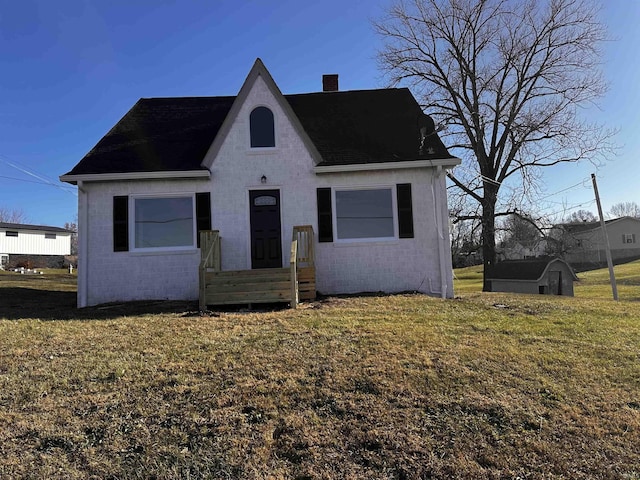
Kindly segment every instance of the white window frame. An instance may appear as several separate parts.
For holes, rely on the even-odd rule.
[[[623,233],[624,242],[622,242],[626,245],[627,244],[634,244],[635,242],[635,234],[631,233],[625,233],[624,235]]]
[[[278,137],[277,118],[276,114],[273,107],[269,105],[265,104],[256,104],[251,107],[247,115],[247,143],[249,152],[253,154],[270,153],[274,153],[279,147]],[[274,147],[251,147],[251,114],[255,109],[260,107],[264,107],[270,110],[273,116],[274,128]]]
[[[191,192],[176,193],[138,194],[130,195],[128,208],[129,238],[130,251],[142,253],[147,252],[181,252],[195,250],[197,249],[197,225],[195,193]],[[191,198],[192,206],[192,236],[193,242],[191,245],[179,246],[143,247],[136,247],[136,236],[135,201],[138,199],[165,199],[168,198]]]
[[[399,240],[398,227],[397,196],[396,185],[386,185],[345,186],[337,187],[332,187],[332,217],[334,242],[340,244],[366,243],[379,242],[391,242]],[[393,225],[393,236],[387,237],[342,238],[338,236],[338,206],[336,196],[336,192],[347,191],[357,191],[359,190],[390,190],[391,194]]]
[[[50,240],[56,240],[57,238],[57,234],[55,233],[46,232],[45,235],[45,239]]]

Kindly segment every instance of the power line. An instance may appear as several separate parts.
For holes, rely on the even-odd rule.
[[[24,182],[38,184],[51,186],[51,183],[42,181],[24,179],[0,175],[0,178]],[[64,186],[61,188],[65,188]]]
[[[77,196],[77,192],[74,190],[72,190],[67,187],[56,182],[44,175],[36,173],[25,166],[23,166],[16,162],[12,162],[2,155],[0,155],[0,161],[17,170],[27,175],[35,178],[40,181],[30,181],[30,183],[37,183],[45,185],[52,186],[59,189],[63,191]],[[12,178],[10,179],[21,181],[27,181],[29,180],[23,179]],[[1,178],[11,178],[9,177],[4,177]]]
[[[479,179],[507,189],[513,191],[511,192],[516,192],[516,188],[512,187],[501,182],[498,182],[474,171],[464,166],[460,165],[456,167],[470,173],[475,176],[471,180]],[[589,181],[589,178],[586,178],[575,184],[555,192],[536,199],[536,201],[540,201],[551,197],[575,188],[579,186],[586,188],[585,182]]]
[[[540,198],[537,200],[543,200],[547,198],[551,197],[564,192],[570,190],[579,186],[586,188],[584,184],[584,182],[589,180],[587,177],[580,182],[576,184],[553,193]]]

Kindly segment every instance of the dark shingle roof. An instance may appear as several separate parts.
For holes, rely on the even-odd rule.
[[[555,227],[559,227],[570,233],[581,233],[583,232],[601,228],[601,225],[599,221],[592,222],[571,223],[559,224]],[[640,222],[640,220],[633,217],[625,216],[616,218],[613,219],[605,220],[605,225],[608,225],[612,223],[617,222],[624,219],[629,219],[634,220]]]
[[[322,156],[322,165],[340,165],[452,157],[435,133],[427,137],[427,154],[419,156],[420,127],[428,123],[428,131],[433,131],[433,122],[424,114],[408,89],[404,88],[290,95],[285,96],[307,134]],[[223,123],[236,97],[186,97],[182,98],[158,98],[140,99],[128,112],[67,175],[164,171],[202,170],[201,162]]]
[[[64,228],[51,226],[35,225],[24,224],[8,223],[0,222],[0,228],[7,230],[28,230],[43,231],[55,233],[73,233],[73,232]]]
[[[320,165],[338,165],[404,161],[422,159],[450,158],[451,156],[436,134],[427,137],[426,151],[431,147],[431,152],[419,156],[420,138],[420,127],[424,125],[428,130],[433,131],[433,123],[430,118],[426,117],[408,89],[404,88],[290,95],[285,96],[312,141],[324,159]]]
[[[560,262],[566,265],[573,274],[573,271],[569,265],[561,259],[553,258],[540,258],[536,259],[516,260],[507,260],[497,263],[487,272],[487,279],[522,280],[539,280],[543,275],[548,266],[554,262]]]
[[[140,99],[129,111],[68,174],[75,175],[87,174],[198,170],[202,160],[231,107],[235,97],[186,97],[184,98],[160,98]]]

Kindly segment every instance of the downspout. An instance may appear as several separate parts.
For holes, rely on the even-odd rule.
[[[79,195],[79,213],[78,236],[79,244],[77,273],[78,277],[77,307],[82,308],[86,307],[88,302],[88,263],[89,258],[88,251],[88,192],[83,189],[83,182],[79,180],[77,184]]]
[[[438,166],[434,177],[432,177],[432,193],[434,200],[435,218],[436,216],[437,237],[439,257],[439,263],[441,286],[440,295],[443,299],[447,297],[447,280],[445,256],[446,248],[445,250],[442,217],[442,207],[440,198],[442,171],[442,167]],[[436,195],[435,188],[439,189]],[[434,183],[438,182],[434,189]]]

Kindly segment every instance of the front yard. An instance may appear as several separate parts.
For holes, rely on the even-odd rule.
[[[416,295],[324,299],[295,310],[217,312],[200,317],[195,304],[152,302],[74,310],[74,277],[62,274],[28,278],[0,274],[0,478],[320,478],[414,479],[423,478],[640,478],[640,285],[637,274],[629,273],[623,302],[612,302],[606,281],[593,274],[577,290],[577,298],[567,298],[479,293],[470,278],[459,287],[460,297],[447,301]]]

